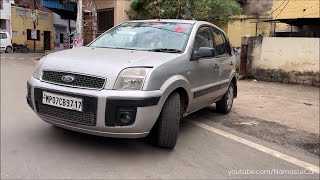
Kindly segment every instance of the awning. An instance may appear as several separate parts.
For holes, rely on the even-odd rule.
[[[315,17],[313,18],[295,18],[279,19],[264,20],[261,22],[279,22],[288,24],[294,26],[312,25],[319,25],[320,27],[320,19],[319,17]]]
[[[64,3],[61,3],[61,0],[53,0],[47,1],[49,0],[41,0],[41,6],[45,7],[58,14],[63,18],[68,19],[76,20],[77,14],[77,4],[69,1],[65,1]]]

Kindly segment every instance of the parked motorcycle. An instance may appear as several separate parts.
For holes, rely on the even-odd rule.
[[[14,43],[12,44],[13,48],[13,52],[17,52],[28,53],[30,51],[28,45],[29,44],[18,44]]]

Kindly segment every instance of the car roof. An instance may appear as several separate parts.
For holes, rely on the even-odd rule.
[[[194,20],[190,20],[174,19],[150,19],[148,20],[140,20],[126,21],[129,22],[168,22],[181,23],[194,24],[200,21]]]

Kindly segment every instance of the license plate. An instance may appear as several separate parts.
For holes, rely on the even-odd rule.
[[[82,99],[80,98],[78,98],[67,96],[55,94],[43,91],[43,95],[42,102],[44,104],[49,105],[66,109],[74,110],[78,111],[82,111]]]

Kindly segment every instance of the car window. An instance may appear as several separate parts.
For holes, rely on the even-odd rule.
[[[4,33],[0,33],[0,39],[6,39],[7,37],[8,36]]]
[[[183,51],[189,38],[189,35],[192,29],[192,24],[181,23],[167,22],[129,22],[118,26],[112,29],[97,39],[91,44],[88,46],[94,47],[123,49],[146,50],[148,51],[159,50],[159,52],[165,52],[165,50],[172,52],[179,52]]]
[[[193,48],[193,52],[198,52],[200,47],[206,47],[213,48],[213,41],[210,29],[209,27],[200,27],[196,34],[194,43]]]
[[[215,46],[214,50],[215,48],[216,55],[229,54],[231,54],[231,51],[229,43],[226,39],[223,33],[220,31],[214,28],[212,28],[214,40]]]
[[[224,37],[226,42],[225,46],[226,44],[226,48],[229,55],[232,55],[232,51],[233,51],[231,44],[227,36],[225,34]]]

